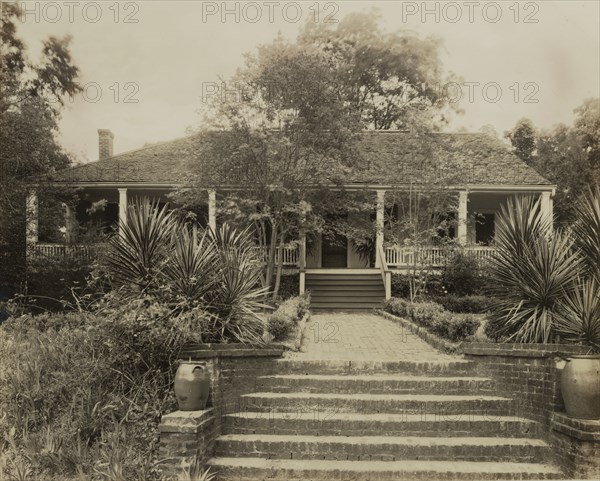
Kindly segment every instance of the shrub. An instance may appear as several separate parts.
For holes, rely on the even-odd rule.
[[[408,276],[400,274],[392,274],[392,280],[391,293],[393,297],[398,298],[398,297],[405,298],[409,298],[410,294],[410,289],[409,280]]]
[[[476,258],[464,252],[459,250],[452,255],[448,262],[444,267],[442,271],[442,281],[448,292],[462,296],[475,294],[478,290],[480,283],[480,267]]]
[[[299,291],[299,274],[291,274],[289,275],[282,275],[280,283],[280,286],[278,295],[282,300],[286,300],[294,297],[298,295]]]
[[[468,314],[463,316],[449,315],[448,319],[444,319],[444,322],[437,322],[434,328],[435,332],[436,332],[443,337],[452,341],[460,341],[468,338],[474,335],[480,325],[480,321],[471,315]]]
[[[410,276],[403,274],[392,274],[392,283],[391,292],[393,297],[409,299],[410,297]],[[426,284],[423,288],[423,293],[427,295],[441,295],[445,294],[441,278],[435,275],[433,275],[428,277]]]
[[[446,310],[440,305],[432,302],[424,303],[410,303],[402,299],[392,298],[385,303],[384,309],[392,314],[405,318],[409,317],[416,323],[422,326],[431,332],[451,341],[461,341],[475,334],[480,325],[480,320],[471,315],[464,315],[454,314]]]
[[[414,321],[420,324],[427,326],[431,325],[434,320],[439,316],[444,313],[443,307],[438,304],[431,302],[427,303],[413,303],[411,311],[411,316]]]
[[[408,301],[394,297],[393,297],[385,301],[384,310],[396,316],[405,318],[410,316],[410,307],[411,305]]]
[[[281,304],[274,313],[269,316],[267,320],[267,330],[273,337],[275,341],[281,341],[286,339],[292,332],[298,323],[310,307],[310,298],[308,294],[291,298]]]
[[[448,295],[444,296],[440,296],[432,297],[431,300],[443,306],[446,310],[457,313],[483,313],[488,311],[493,303],[493,299],[486,296],[471,295],[467,296]]]
[[[273,341],[284,341],[290,334],[296,325],[295,318],[291,317],[288,313],[282,312],[278,310],[270,316],[267,321],[267,330],[273,337]]]

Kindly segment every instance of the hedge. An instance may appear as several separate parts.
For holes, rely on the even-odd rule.
[[[411,303],[405,300],[396,298],[393,298],[385,302],[384,310],[392,314],[400,317],[412,319],[412,321],[424,327],[429,331],[451,341],[461,341],[475,334],[480,324],[480,320],[469,314],[465,315],[457,315],[446,310],[439,304],[433,302],[415,303]]]

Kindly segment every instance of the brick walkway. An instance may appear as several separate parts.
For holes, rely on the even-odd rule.
[[[301,360],[313,360],[408,361],[450,360],[455,358],[440,352],[410,332],[403,329],[389,320],[377,315],[366,312],[356,313],[323,313],[313,314],[304,332],[302,352],[296,353],[291,353],[289,357]]]

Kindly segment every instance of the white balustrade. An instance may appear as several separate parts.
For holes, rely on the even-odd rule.
[[[385,256],[388,267],[405,267],[417,265],[422,265],[430,267],[440,267],[444,266],[449,258],[455,250],[453,248],[433,246],[427,247],[416,247],[389,246],[385,248]],[[481,263],[485,265],[494,254],[494,248],[487,246],[467,246],[462,248],[464,252],[473,256]]]

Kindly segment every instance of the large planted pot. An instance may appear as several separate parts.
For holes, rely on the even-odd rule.
[[[194,411],[206,409],[209,394],[210,382],[210,375],[205,363],[201,363],[183,362],[177,370],[174,382],[174,389],[178,405],[180,411]]]
[[[574,418],[587,419],[600,419],[600,355],[575,355],[568,358],[561,376],[561,390],[566,409],[567,415]]]

